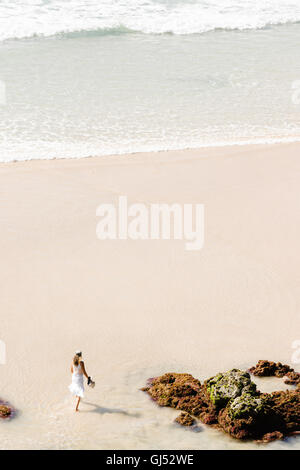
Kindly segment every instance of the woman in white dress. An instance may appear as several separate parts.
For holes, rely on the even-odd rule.
[[[77,412],[79,407],[80,400],[84,397],[84,384],[83,379],[84,375],[88,380],[89,378],[87,372],[86,372],[84,363],[82,360],[82,352],[76,352],[71,367],[72,378],[72,382],[69,388],[72,395],[76,396],[77,400],[75,411]]]

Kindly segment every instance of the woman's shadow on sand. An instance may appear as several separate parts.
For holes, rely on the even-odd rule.
[[[97,413],[102,415],[107,414],[120,414],[131,417],[138,417],[141,415],[138,413],[134,413],[126,412],[128,411],[122,409],[112,408],[102,407],[96,404],[88,402],[85,401],[84,404],[89,406],[93,408],[89,410],[81,410],[81,412],[87,412]]]

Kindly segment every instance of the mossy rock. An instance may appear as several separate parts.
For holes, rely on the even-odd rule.
[[[249,393],[244,393],[236,398],[230,401],[228,405],[228,411],[230,415],[233,419],[237,419],[249,417],[251,416],[254,417],[258,415],[263,415],[269,413],[270,409],[269,402],[268,398],[263,396],[254,396]]]
[[[212,402],[218,409],[225,407],[229,401],[234,399],[240,396],[244,393],[254,396],[256,395],[256,385],[251,381],[249,373],[238,369],[233,369],[225,373],[220,373],[205,382],[206,388]]]
[[[270,393],[261,393],[257,391],[256,386],[251,380],[248,372],[237,369],[233,369],[224,373],[220,373],[201,384],[199,380],[186,373],[167,373],[159,377],[149,379],[146,387],[143,388],[158,405],[171,407],[183,412],[176,418],[176,422],[186,426],[192,426],[194,419],[199,419],[204,423],[223,430],[233,437],[239,439],[253,439],[262,442],[267,442],[300,432],[300,384],[298,380],[298,373],[294,372],[289,374],[287,379],[295,381],[296,389]],[[270,361],[259,361],[259,369],[275,364],[277,376],[281,376],[290,367],[279,363],[270,363]]]

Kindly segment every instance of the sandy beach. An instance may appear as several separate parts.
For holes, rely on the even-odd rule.
[[[19,411],[14,421],[0,423],[0,449],[163,449],[256,448],[255,444],[241,443],[203,425],[197,434],[172,423],[178,413],[174,410],[158,408],[139,390],[148,378],[170,371],[191,373],[201,380],[233,367],[248,368],[262,358],[291,363],[293,341],[300,338],[299,326],[300,296],[299,290],[300,176],[299,143],[269,145],[236,146],[68,160],[32,161],[0,164],[0,287],[0,339],[6,343],[6,365],[0,365],[0,397],[9,400]],[[126,240],[100,241],[96,236],[96,210],[100,203],[115,203],[122,194],[132,203],[200,203],[205,205],[205,242],[202,251],[186,251],[182,240]],[[79,414],[73,413],[74,401],[69,394],[70,365],[74,350],[82,349],[88,373],[96,380],[96,389],[88,389]],[[272,443],[267,448],[299,448],[299,438]],[[275,387],[284,386],[277,381]]]

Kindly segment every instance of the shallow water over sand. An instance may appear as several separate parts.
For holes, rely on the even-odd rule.
[[[261,30],[231,31],[217,31],[193,35],[158,35],[137,33],[97,35],[80,33],[73,36],[12,40],[0,43],[0,82],[6,85],[6,105],[0,104],[0,161],[61,158],[72,158],[168,149],[191,148],[233,143],[291,141],[300,139],[299,103],[300,56],[298,49],[300,30],[300,24],[289,24]]]
[[[172,422],[178,414],[174,410],[159,408],[139,388],[145,385],[147,379],[168,372],[189,372],[201,380],[235,367],[247,369],[261,358],[291,364],[294,341],[298,339],[299,311],[298,271],[299,267],[299,148],[297,144],[282,145],[205,150],[95,159],[26,162],[1,166],[0,245],[0,284],[1,338],[7,345],[7,363],[0,366],[0,396],[10,402],[20,413],[12,422],[0,422],[1,448],[187,448],[248,448],[256,444],[241,443],[201,425],[199,434],[179,427]],[[100,203],[117,202],[119,194],[127,194],[130,202],[205,203],[206,225],[204,248],[199,252],[185,251],[183,240],[123,240],[101,241],[96,238],[96,209]],[[81,411],[77,416],[68,388],[71,378],[69,369],[74,350],[82,349],[88,372],[96,382],[96,389],[88,390]],[[261,447],[299,448],[299,438]],[[266,388],[273,382],[266,379]]]
[[[233,439],[221,432],[208,427],[199,422],[197,428],[192,430],[179,425],[173,422],[179,412],[172,409],[158,407],[147,395],[137,389],[145,383],[144,378],[153,373],[153,369],[141,369],[133,373],[129,372],[118,377],[110,376],[109,385],[103,385],[100,378],[97,388],[92,391],[88,391],[82,404],[80,413],[76,414],[73,409],[74,403],[66,393],[59,403],[40,403],[39,407],[32,403],[23,403],[23,409],[15,420],[10,422],[0,423],[1,441],[1,448],[88,449],[219,449],[292,449],[300,448],[299,436],[265,445],[248,442],[241,442]],[[283,384],[283,379],[261,379],[256,381],[260,384],[262,389],[270,391],[289,388]],[[136,368],[136,364],[131,364],[132,369]]]

